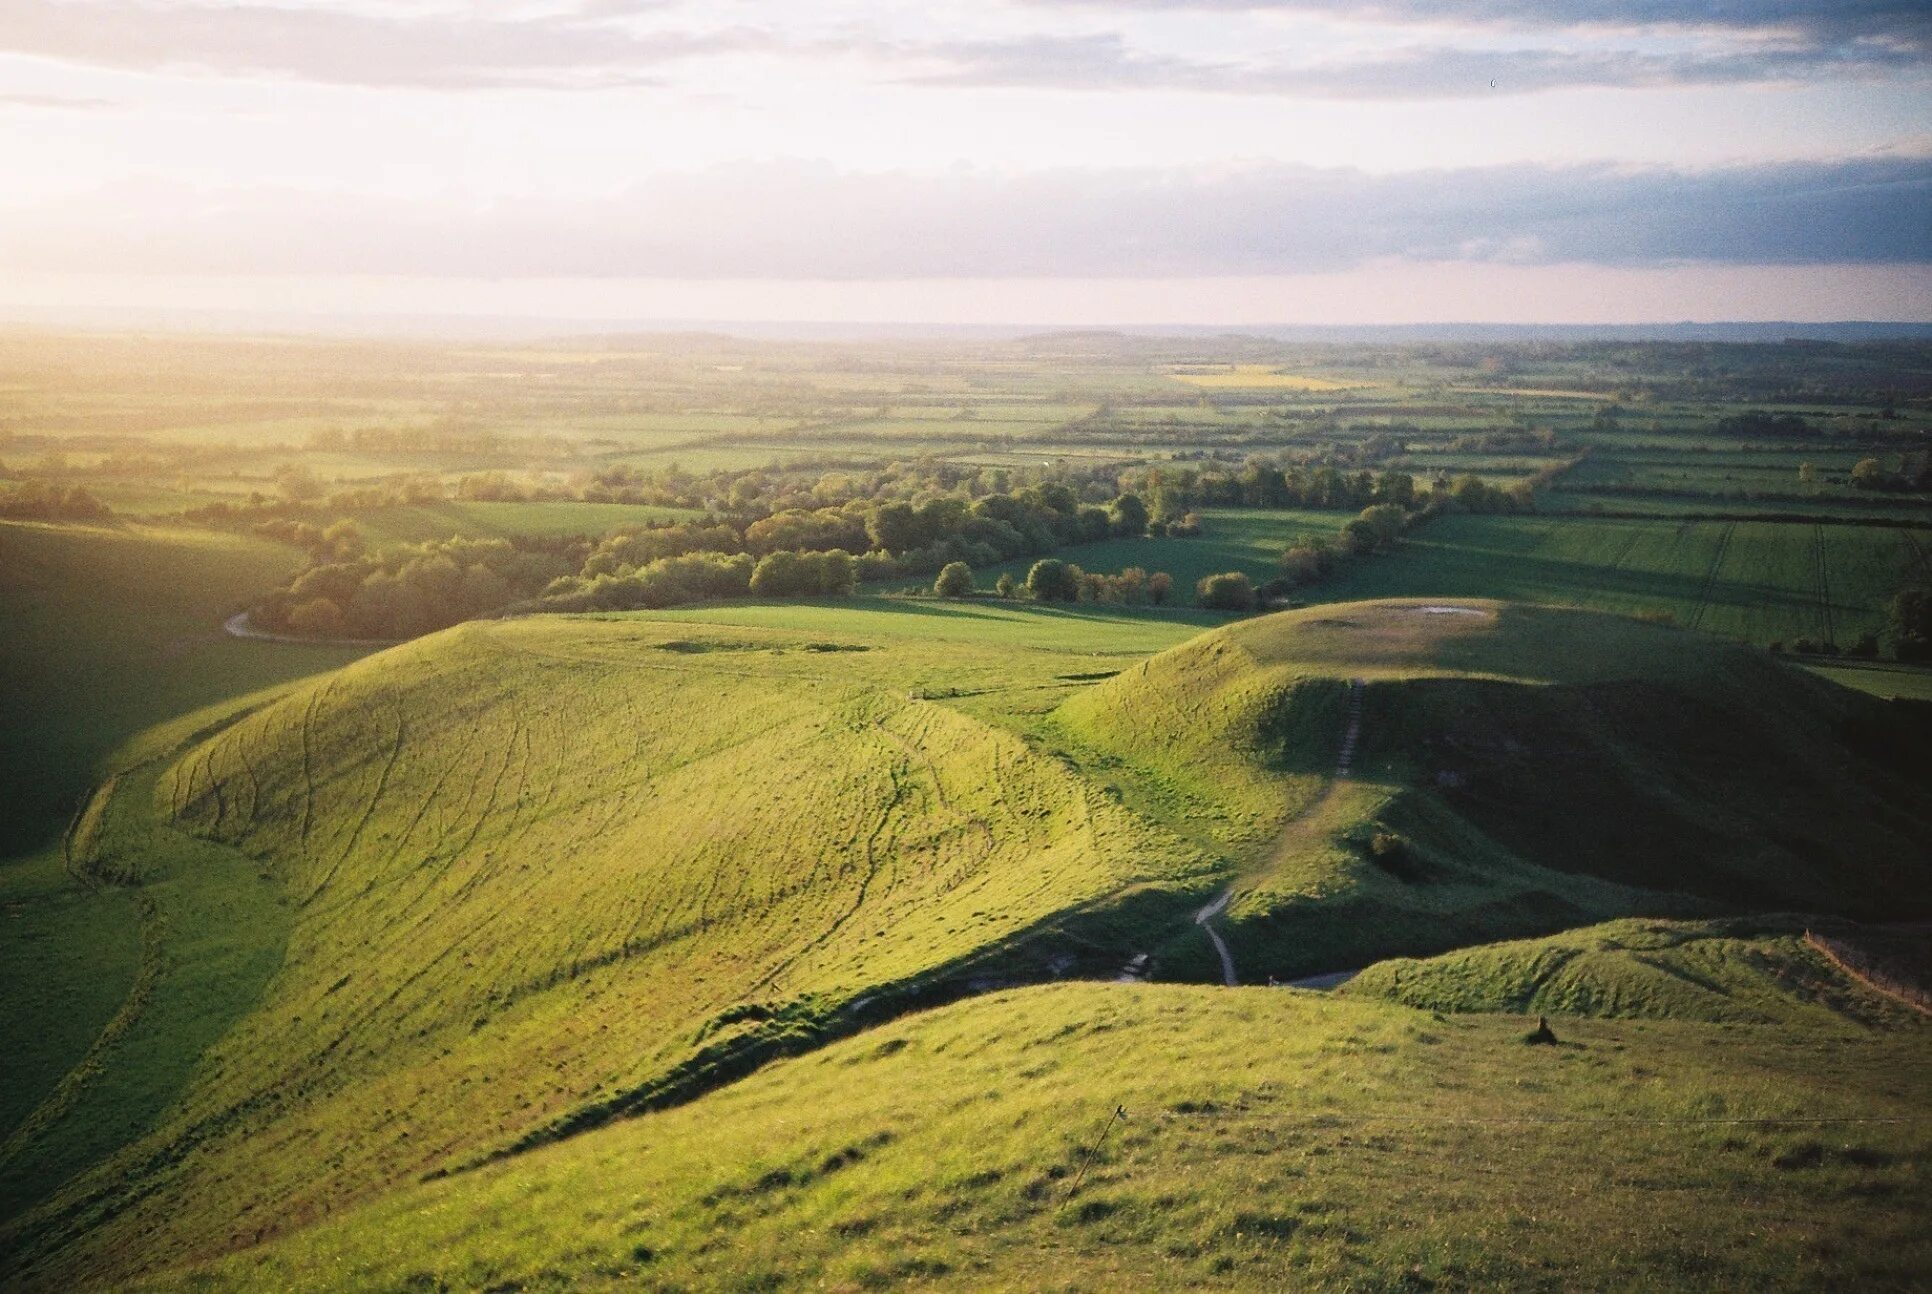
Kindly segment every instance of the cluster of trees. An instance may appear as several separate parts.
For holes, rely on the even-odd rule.
[[[1849,479],[1852,486],[1861,490],[1892,492],[1932,490],[1932,454],[1902,455],[1899,467],[1896,471],[1887,468],[1881,460],[1875,457],[1862,458],[1852,468]],[[1801,478],[1804,467],[1811,466],[1805,463],[1801,468]]]
[[[740,553],[692,552],[586,578],[579,576],[560,576],[544,587],[541,597],[527,604],[531,609],[562,612],[659,608],[687,602],[749,596],[757,562],[748,554]]]
[[[1172,577],[1166,572],[1149,572],[1138,566],[1129,567],[1114,575],[1085,571],[1078,565],[1049,557],[1033,563],[1023,584],[1016,584],[1007,574],[1002,576],[995,590],[1000,597],[1024,596],[1035,601],[1087,602],[1126,605],[1165,605],[1171,597]]]
[[[277,517],[254,524],[250,531],[260,537],[302,548],[315,564],[348,562],[362,556],[367,547],[363,532],[353,520],[341,519],[325,527],[310,523]]]
[[[114,519],[113,511],[89,491],[79,486],[64,487],[38,479],[28,479],[0,494],[0,517],[33,520],[104,521]]]
[[[1508,428],[1461,435],[1448,442],[1447,449],[1452,452],[1547,454],[1558,448],[1558,437],[1553,428]],[[1599,413],[1599,418],[1615,422],[1619,406],[1607,405]]]
[[[286,586],[262,597],[250,609],[250,624],[263,630],[324,638],[404,638],[431,632],[477,616],[496,613],[515,600],[536,597],[548,584],[579,569],[587,547],[581,540],[551,540],[523,537],[514,540],[458,538],[401,546],[377,554],[317,562],[295,576]]]
[[[1410,474],[1392,470],[1375,473],[1365,468],[1349,473],[1334,465],[1282,464],[1263,458],[1253,458],[1237,470],[1212,467],[1202,469],[1161,465],[1123,474],[1123,487],[1148,500],[1154,522],[1169,523],[1201,507],[1297,508],[1354,510],[1376,503],[1414,504],[1418,495],[1416,482]]]

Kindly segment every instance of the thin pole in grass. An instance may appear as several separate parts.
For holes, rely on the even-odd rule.
[[[1124,1106],[1118,1105],[1100,1135],[1092,1145],[1088,1148],[1074,1179],[1062,1199],[1063,1205],[1069,1201],[1077,1190],[1088,1168],[1101,1145],[1110,1133],[1115,1123],[1126,1118]]]

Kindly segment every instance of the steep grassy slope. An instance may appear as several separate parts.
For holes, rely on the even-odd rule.
[[[1912,1010],[1850,978],[1804,939],[1808,923],[1796,918],[1742,919],[1701,922],[1618,921],[1545,938],[1464,949],[1425,960],[1398,959],[1372,965],[1338,991],[1346,995],[1376,997],[1434,1011],[1552,1014],[1780,1023],[1793,1028],[1820,1027],[1847,1021],[1894,1028],[1912,1023]]]
[[[1674,630],[1590,613],[1492,603],[1396,602],[1324,607],[1261,617],[1203,635],[1066,701],[1056,716],[1067,739],[1136,790],[1130,802],[1210,840],[1246,868],[1226,913],[1230,941],[1248,978],[1307,974],[1491,939],[1543,933],[1620,915],[1793,909],[1883,918],[1932,908],[1932,793],[1917,774],[1932,758],[1932,736],[1904,710],[1839,689],[1755,652]],[[1346,730],[1348,680],[1362,681],[1358,742],[1350,777],[1332,779]],[[1207,941],[1191,933],[1164,951],[1169,974],[1202,975]]]
[[[648,1115],[481,1171],[424,1186],[265,1248],[162,1283],[178,1289],[699,1288],[1173,1289],[1178,1288],[1910,1288],[1932,1262],[1923,1211],[1932,1200],[1932,1105],[1922,1081],[1932,1029],[1878,1031],[1826,1020],[1810,1028],[1590,1019],[1565,1025],[1563,1047],[1523,1047],[1517,1017],[1437,1017],[1389,1005],[1299,993],[1160,986],[1067,985],[998,994],[903,1020],[773,1068],[689,1106]]]
[[[0,725],[0,780],[9,790],[0,810],[0,857],[49,841],[96,781],[103,761],[120,745],[149,726],[202,706],[292,678],[334,668],[364,653],[356,649],[294,646],[272,653],[222,634],[221,619],[285,577],[303,562],[296,550],[249,537],[158,527],[100,527],[0,521],[0,617],[6,637],[0,656],[0,695],[5,698],[5,723]]]
[[[165,885],[147,894],[89,887],[68,874],[59,840],[61,828],[100,776],[143,758],[119,748],[158,721],[270,685],[335,667],[361,654],[351,649],[297,646],[270,650],[224,636],[220,618],[265,585],[286,577],[302,560],[293,549],[250,538],[171,528],[0,523],[0,860],[0,1039],[0,1218],[45,1188],[48,1173],[70,1174],[152,1115],[170,1080],[128,1073],[128,1086],[98,1106],[78,1100],[84,1085],[69,1077],[121,1015],[144,970],[142,911],[152,914],[178,893]],[[51,1099],[76,1113],[67,1133],[53,1134],[41,1109]]]
[[[750,1066],[945,973],[962,974],[1051,921],[1136,889],[1185,895],[1205,888],[1207,861],[1013,734],[912,694],[939,661],[958,691],[1065,692],[1066,652],[816,637],[778,630],[650,622],[534,620],[463,627],[371,658],[270,704],[194,747],[154,783],[153,802],[167,822],[252,858],[290,907],[286,960],[254,1011],[214,1048],[157,1132],[69,1188],[12,1237],[44,1274],[110,1276],[296,1224],[368,1192],[601,1119]],[[93,864],[101,874],[140,873],[145,856],[117,854],[108,840]]]

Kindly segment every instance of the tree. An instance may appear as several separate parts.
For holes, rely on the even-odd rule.
[[[1171,595],[1172,581],[1171,575],[1163,571],[1157,571],[1149,576],[1146,583],[1146,590],[1149,601],[1155,605],[1165,605]]]
[[[339,606],[327,597],[318,597],[295,606],[288,612],[286,622],[289,629],[296,634],[321,638],[341,637],[344,629],[344,616]]]
[[[1403,508],[1394,504],[1377,504],[1364,509],[1358,519],[1371,526],[1376,538],[1376,547],[1385,550],[1393,548],[1400,538],[1407,523],[1407,514]]]
[[[1029,571],[1025,587],[1029,596],[1038,601],[1075,601],[1078,595],[1079,580],[1075,570],[1062,560],[1048,558],[1035,562]]]
[[[1800,463],[1798,470],[1798,479],[1800,484],[1808,487],[1814,485],[1816,481],[1816,467],[1809,461]]]
[[[896,554],[922,545],[921,528],[916,515],[910,505],[900,502],[881,504],[866,521],[866,532],[873,545]]]
[[[1198,582],[1196,588],[1197,603],[1204,608],[1215,610],[1244,611],[1253,609],[1256,600],[1253,585],[1246,574],[1239,572],[1226,572],[1205,577]]]
[[[1901,660],[1915,660],[1932,659],[1932,588],[1909,587],[1899,591],[1893,598],[1889,608],[1889,627],[1896,657]]]
[[[750,578],[749,590],[754,596],[775,597],[789,596],[800,592],[803,579],[802,564],[798,553],[787,550],[770,554],[759,561]]]
[[[959,598],[967,596],[974,591],[974,578],[970,567],[964,562],[955,561],[947,564],[940,571],[933,587],[935,594],[948,598]]]
[[[1015,596],[1018,586],[1010,572],[1003,572],[996,583],[995,592],[998,597],[1004,599],[1010,599]]]
[[[1108,510],[1111,530],[1115,535],[1123,537],[1138,537],[1145,534],[1150,518],[1148,508],[1137,494],[1127,492],[1119,495],[1110,504]]]
[[[835,548],[817,554],[818,566],[817,593],[830,596],[849,596],[857,585],[858,572],[856,559],[843,548]]]
[[[1343,549],[1351,555],[1361,555],[1372,551],[1379,543],[1379,536],[1375,528],[1368,522],[1358,517],[1345,524],[1341,532]]]
[[[323,486],[312,470],[305,466],[294,464],[284,464],[275,474],[275,483],[284,498],[292,502],[306,502],[319,497],[323,492]]]
[[[1853,468],[1850,475],[1851,484],[1856,488],[1868,490],[1888,489],[1892,483],[1892,478],[1879,459],[1869,457],[1860,460]]]

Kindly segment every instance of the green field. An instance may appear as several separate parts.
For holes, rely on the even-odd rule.
[[[1932,346],[1296,345],[1259,337],[1080,334],[859,344],[646,336],[509,344],[40,334],[0,334],[0,499],[14,514],[112,519],[0,522],[0,779],[0,1284],[9,1289],[1008,1289],[1919,1288],[1932,1264],[1932,1029],[1923,1012],[1932,908],[1932,692],[1899,590],[1932,580],[1931,547],[1923,521]],[[1247,617],[1196,607],[1195,581],[1231,569],[1266,583],[1303,536],[1334,537],[1391,469],[1434,503],[1402,539]],[[1176,596],[1162,607],[991,597],[1044,553],[1098,572],[1168,571]],[[227,616],[300,596],[305,624],[473,620],[384,649],[230,638]],[[899,574],[836,598],[837,579],[746,581],[773,534],[831,536]],[[1562,468],[1530,501],[1430,492],[1437,475],[1514,482]],[[1202,514],[1197,537],[1069,539],[1137,528],[1127,491],[1161,515]],[[975,597],[930,597],[934,570],[959,553],[981,563]],[[1232,499],[1356,499],[1336,510],[1213,507]],[[599,548],[545,541],[706,518]],[[499,614],[499,607],[648,607],[701,593],[718,601],[578,614]],[[222,497],[221,530],[161,518]],[[1877,634],[1880,656],[1799,654]],[[1857,491],[1843,478],[1869,456],[1894,477]],[[529,543],[398,549],[455,535]],[[350,517],[380,557],[322,528]],[[462,502],[526,488],[548,502]]]

